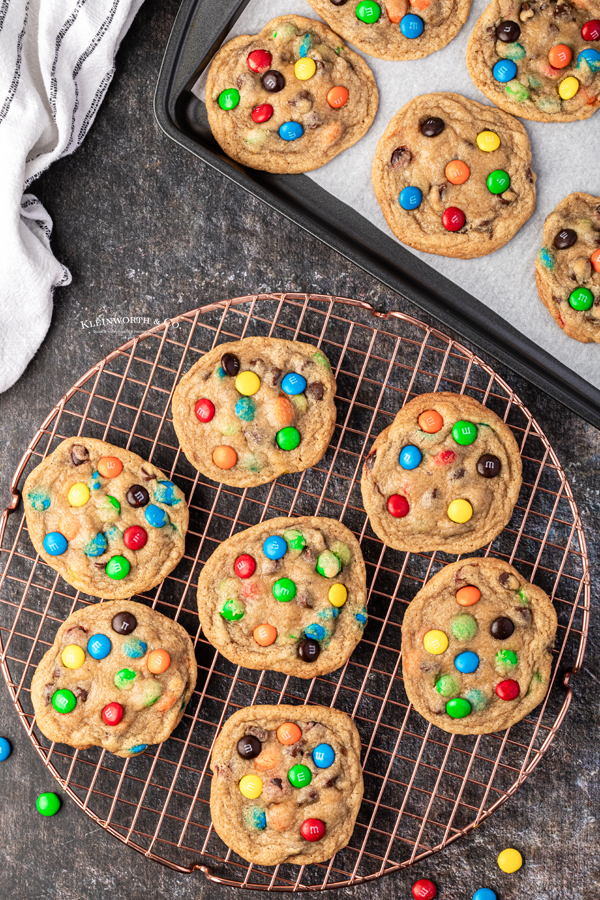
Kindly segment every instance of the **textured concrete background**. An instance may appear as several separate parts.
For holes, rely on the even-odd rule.
[[[46,341],[25,375],[13,389],[0,397],[0,507],[6,502],[8,482],[25,445],[51,406],[90,365],[134,333],[109,327],[89,328],[96,317],[140,315],[158,320],[208,301],[247,293],[282,289],[334,293],[368,300],[378,307],[415,310],[347,262],[164,138],[153,120],[152,97],[163,51],[177,7],[177,0],[146,0],[119,53],[117,74],[84,147],[43,176],[32,188],[49,210],[55,222],[54,252],[73,272],[73,285],[56,291],[54,319]],[[342,893],[357,900],[410,897],[410,887],[417,877],[432,877],[442,900],[470,900],[475,889],[485,885],[495,888],[500,900],[596,900],[600,890],[598,808],[600,755],[598,733],[600,723],[597,601],[595,597],[586,665],[575,681],[575,698],[559,736],[530,780],[487,822],[469,836],[414,870]],[[181,876],[145,859],[106,834],[66,799],[58,816],[43,820],[35,811],[35,796],[56,786],[25,737],[3,685],[0,689],[0,732],[13,743],[13,756],[0,766],[1,836],[0,897],[15,900],[135,900],[148,897],[209,898],[241,897],[241,893],[208,884],[202,875]],[[499,367],[547,431],[568,474],[583,519],[595,577],[599,550],[598,432],[529,385]],[[503,875],[495,864],[496,855],[506,846],[520,847],[526,861],[523,869],[513,876]]]

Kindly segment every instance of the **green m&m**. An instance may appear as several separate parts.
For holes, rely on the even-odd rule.
[[[332,578],[338,575],[342,566],[340,559],[335,553],[329,550],[326,550],[319,554],[317,561],[316,569],[319,574],[327,578]]]
[[[296,428],[292,426],[288,426],[277,432],[276,438],[278,446],[283,450],[290,451],[298,447],[300,440],[300,434]]]
[[[496,666],[503,670],[509,670],[515,667],[518,663],[518,659],[517,654],[512,650],[504,649],[496,652],[495,658]]]
[[[509,188],[510,184],[510,177],[506,171],[498,169],[490,173],[487,178],[487,187],[492,194],[501,194]]]
[[[578,287],[569,295],[569,303],[572,308],[579,311],[586,311],[593,305],[594,301],[593,293],[588,288]]]
[[[290,578],[281,578],[275,582],[272,589],[273,595],[279,602],[290,602],[296,595],[296,585]]]
[[[137,674],[135,670],[128,668],[124,668],[115,674],[114,681],[115,686],[120,690],[126,690],[132,687],[133,683],[137,676]]]
[[[52,695],[52,705],[56,711],[63,714],[70,713],[75,707],[77,703],[75,695],[69,689],[59,689]]]
[[[377,22],[381,15],[381,9],[380,5],[372,0],[364,0],[360,2],[356,8],[356,15],[359,20],[368,24]]]
[[[293,787],[300,789],[309,785],[312,780],[312,771],[306,766],[301,764],[297,764],[290,769],[288,773],[288,778]]]
[[[466,446],[471,444],[477,439],[477,428],[474,424],[463,420],[456,422],[452,429],[452,434],[455,441],[460,445]]]
[[[38,812],[45,817],[50,817],[56,814],[60,808],[60,799],[55,793],[49,792],[40,794],[36,801],[36,807]]]
[[[475,618],[468,614],[462,614],[457,616],[452,620],[451,627],[451,632],[454,638],[460,641],[464,641],[471,640],[477,632],[478,628],[477,622]]]
[[[228,621],[239,621],[245,615],[245,608],[238,599],[227,599],[225,602],[220,612],[221,616]]]
[[[124,556],[115,556],[110,559],[105,568],[106,573],[112,580],[122,580],[129,574],[130,568],[130,563]]]
[[[107,495],[106,500],[110,506],[116,510],[116,512],[120,514],[121,508],[120,502],[116,498],[111,495]]]
[[[234,88],[224,89],[219,95],[218,102],[222,110],[232,110],[240,103],[240,95],[238,90]]]
[[[439,694],[444,697],[451,697],[459,692],[459,687],[458,683],[454,677],[450,675],[442,675],[438,680],[435,686]]]
[[[472,708],[470,702],[462,698],[455,698],[448,701],[446,705],[446,711],[449,716],[456,719],[463,718],[470,714]]]
[[[296,529],[291,529],[283,532],[283,537],[291,550],[302,551],[306,545],[306,541],[302,533]]]

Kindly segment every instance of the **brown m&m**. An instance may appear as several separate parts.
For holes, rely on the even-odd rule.
[[[514,625],[511,619],[504,616],[499,616],[490,624],[490,633],[495,639],[504,640],[510,637],[514,631]]]
[[[306,637],[298,646],[298,655],[303,661],[308,663],[313,662],[317,659],[320,653],[320,646],[317,641]]]
[[[122,635],[127,635],[133,632],[137,626],[137,621],[134,615],[128,612],[124,611],[115,615],[112,620],[112,627],[115,632]]]
[[[129,505],[135,508],[143,507],[149,503],[149,493],[144,487],[138,484],[133,484],[128,490],[126,496]]]
[[[575,244],[577,240],[577,234],[575,230],[566,228],[558,232],[555,237],[553,242],[556,249],[567,249]]]
[[[513,43],[518,40],[520,33],[520,26],[512,20],[504,20],[496,27],[496,35],[497,39],[505,43]]]
[[[252,735],[245,735],[238,741],[237,748],[238,754],[244,759],[252,759],[257,757],[261,753],[262,745],[258,738]]]
[[[499,475],[501,468],[501,462],[494,454],[483,454],[477,462],[477,470],[478,474],[486,478],[493,478]]]
[[[439,135],[444,130],[445,126],[443,119],[436,117],[428,117],[422,124],[420,129],[423,136],[430,137],[434,137]]]

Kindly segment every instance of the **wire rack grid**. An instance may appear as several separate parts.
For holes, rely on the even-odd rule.
[[[211,304],[169,320],[123,345],[94,366],[55,406],[29,444],[11,483],[11,502],[0,520],[0,661],[9,692],[26,731],[41,759],[66,793],[102,828],[148,857],[184,873],[198,869],[214,882],[262,890],[289,891],[321,890],[372,880],[422,860],[476,827],[518,789],[539,762],[565,717],[571,698],[570,678],[581,667],[588,628],[590,592],[587,552],[580,519],[568,482],[550,443],[531,414],[502,378],[465,347],[405,313],[379,314],[364,302],[319,295],[278,294],[243,297]],[[507,732],[477,736],[451,736],[429,724],[408,705],[401,676],[400,645],[403,610],[423,584],[451,559],[440,553],[408,554],[388,549],[372,532],[360,498],[360,467],[375,437],[413,395],[438,390],[465,392],[492,408],[510,425],[522,451],[524,484],[509,526],[480,553],[504,558],[548,592],[555,602],[559,623],[551,685],[545,702]],[[64,437],[83,434],[130,448],[160,467],[185,491],[191,511],[183,561],[157,589],[136,598],[179,621],[195,639],[199,673],[196,691],[170,740],[134,758],[122,760],[98,748],[81,751],[47,741],[36,729],[30,695],[31,676],[62,622],[72,611],[96,600],[71,588],[35,553],[28,536],[25,518],[17,513],[22,480]],[[369,619],[363,639],[344,668],[312,681],[236,667],[218,654],[200,633],[194,592],[200,569],[220,541],[253,524],[279,515],[323,515],[342,520],[360,539],[368,573]],[[224,720],[236,710],[252,703],[331,704],[353,716],[361,737],[366,792],[351,842],[329,862],[304,868],[288,864],[270,868],[248,864],[225,847],[212,828],[209,807],[211,746]],[[170,415],[171,396],[181,375],[204,353],[220,342],[252,335],[297,339],[319,345],[330,359],[337,381],[337,424],[331,444],[318,466],[254,489],[237,489],[211,482],[191,467],[178,446]]]

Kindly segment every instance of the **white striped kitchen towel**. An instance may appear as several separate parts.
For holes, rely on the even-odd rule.
[[[114,58],[121,41],[143,0],[0,0],[0,392],[8,388],[18,379],[42,342],[50,323],[54,287],[71,283],[69,270],[55,259],[50,248],[52,221],[40,202],[25,190],[53,161],[74,151],[80,145],[92,123],[114,73]]]

